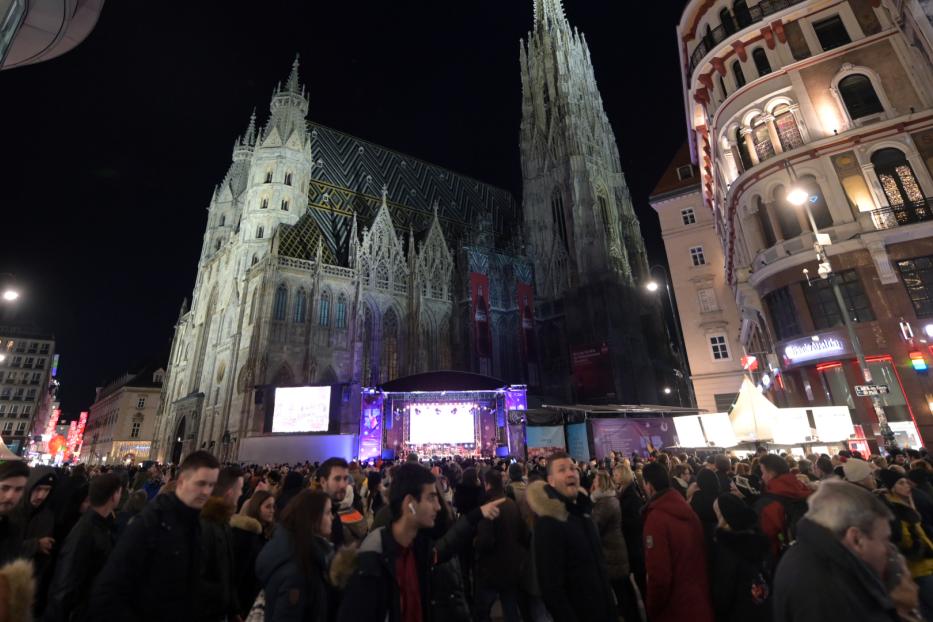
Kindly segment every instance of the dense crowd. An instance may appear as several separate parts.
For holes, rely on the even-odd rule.
[[[33,468],[15,460],[0,464],[0,621],[199,621],[484,622],[500,616],[506,621],[803,622],[842,619],[933,622],[933,457],[915,450],[863,457],[848,451],[799,459],[759,449],[754,456],[653,454],[649,457],[612,455],[580,464],[562,452],[528,461],[457,458],[357,464],[338,458],[296,465],[221,465],[211,453],[194,452],[178,466]]]

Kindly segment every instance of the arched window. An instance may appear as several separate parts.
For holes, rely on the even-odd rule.
[[[267,209],[268,207],[268,199],[266,198],[262,198],[261,200],[260,209]]]
[[[753,50],[752,55],[759,76],[764,76],[772,72],[769,60],[765,51],[764,48],[758,47]]]
[[[742,128],[738,127],[735,130],[735,141],[738,148],[743,169],[746,170],[750,169],[753,165],[750,155],[745,137],[742,133]]]
[[[319,325],[323,327],[329,326],[330,320],[330,293],[325,291],[321,294],[319,306]]]
[[[287,200],[282,200],[280,209],[283,211],[289,211],[289,201]]]
[[[261,240],[264,236],[264,229],[262,226],[258,226],[257,229],[256,234],[256,238]]]
[[[221,227],[225,225],[225,215],[222,214],[220,217],[219,224]]]
[[[292,173],[287,171],[284,178],[284,182],[286,186],[287,185],[291,186],[292,184]]]
[[[336,307],[336,329],[346,329],[347,325],[347,302],[346,298],[342,293],[338,297]]]
[[[251,265],[254,265],[258,263],[258,257],[255,255],[253,255],[251,261]]]
[[[720,10],[719,15],[723,29],[728,36],[736,32],[736,24],[729,9],[724,7],[724,8]]]
[[[759,116],[752,121],[752,138],[759,161],[762,162],[775,156],[774,146],[771,140],[767,122],[763,117]]]
[[[376,267],[375,274],[375,287],[382,289],[388,289],[389,284],[388,269],[385,263],[380,262]]]
[[[733,3],[733,13],[739,28],[744,28],[748,26],[752,23],[752,17],[747,5],[747,0],[738,0]]]
[[[564,210],[563,199],[559,189],[555,189],[551,196],[552,218],[552,223],[557,236],[565,249],[569,251],[569,243],[567,233],[567,228]]]
[[[767,208],[761,197],[756,197],[757,218],[760,231],[766,248],[769,248],[776,243],[775,235],[767,212]]]
[[[281,284],[276,290],[273,308],[273,319],[277,321],[284,321],[286,312],[288,293],[285,285]]]
[[[381,375],[381,380],[386,381],[396,378],[398,374],[398,321],[394,310],[389,309],[383,319],[383,330],[382,341],[383,351]]]
[[[273,173],[270,169],[266,174],[265,179],[265,183],[272,183],[273,179]]]
[[[815,178],[811,175],[806,175],[799,178],[798,183],[809,195],[809,206],[817,228],[822,229],[833,226],[833,220],[826,201],[821,189]]]
[[[774,198],[772,205],[776,210],[776,215],[781,231],[781,237],[786,240],[794,238],[801,234],[801,228],[794,206],[787,202],[786,197],[786,189],[782,184],[775,188],[773,196]]]
[[[778,133],[781,144],[784,151],[788,151],[794,149],[803,145],[803,141],[794,115],[788,104],[781,104],[774,109],[773,113],[775,126]]]
[[[740,63],[739,61],[734,61],[731,66],[735,81],[738,89],[742,87],[746,84],[746,80]]]
[[[854,120],[878,113],[883,112],[883,107],[879,98],[869,77],[863,74],[852,74],[841,79],[838,84],[838,90],[841,97],[851,119]]]
[[[871,160],[888,202],[892,206],[914,203],[923,201],[924,195],[910,164],[902,151],[894,148],[883,148],[872,154]]]
[[[294,323],[305,323],[307,316],[307,297],[303,289],[299,289],[296,298],[295,304]]]

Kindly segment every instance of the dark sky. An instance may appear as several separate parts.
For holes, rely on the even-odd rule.
[[[264,2],[111,0],[105,4],[98,26],[78,48],[52,61],[0,73],[0,117],[3,121],[2,222],[0,229],[0,272],[13,272],[23,293],[14,320],[33,323],[57,336],[63,384],[60,395],[67,416],[90,406],[95,387],[147,361],[166,361],[180,301],[191,293],[212,189],[226,173],[234,140],[244,129],[253,106],[263,120],[275,82],[286,78],[296,51],[302,56],[301,77],[310,89],[310,119],[506,188],[521,198],[518,141],[520,117],[519,39],[532,27],[532,0],[480,0],[472,2],[268,0]],[[657,221],[646,197],[686,135],[674,29],[683,0],[642,3],[607,0],[570,0],[566,7],[570,22],[586,34],[603,100],[614,131],[651,256],[663,257]]]

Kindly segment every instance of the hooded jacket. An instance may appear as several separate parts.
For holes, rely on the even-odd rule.
[[[782,500],[786,502],[805,501],[813,491],[799,480],[791,473],[786,473],[771,480],[765,487],[766,494],[761,497],[756,505],[759,516],[759,524],[761,531],[770,541],[772,554],[776,556],[780,551],[784,534],[788,528],[786,515]]]
[[[773,622],[825,622],[829,620],[857,620],[861,622],[897,622],[899,618],[885,588],[874,572],[840,543],[830,531],[804,517],[797,525],[796,544],[788,549],[778,564],[773,588]]]
[[[38,541],[44,537],[54,537],[55,525],[55,515],[50,502],[54,494],[57,478],[52,470],[47,467],[37,467],[32,469],[18,510],[20,520],[24,527],[23,556],[36,557],[37,561],[36,575],[40,574],[49,557],[39,553]],[[53,488],[37,508],[30,503],[33,491],[40,485],[49,485]]]
[[[650,501],[644,511],[644,542],[647,576],[647,588],[646,607],[650,622],[678,622],[689,620],[696,622],[713,622],[713,615],[709,594],[709,581],[703,528],[695,512],[675,490],[670,489],[657,493]]]
[[[721,529],[716,529],[711,578],[713,603],[717,621],[722,622],[767,622],[771,620],[771,604],[764,570],[769,548],[769,540],[757,531],[733,531]]]
[[[616,619],[616,608],[600,537],[591,515],[593,502],[581,491],[573,501],[564,497],[543,481],[536,481],[528,486],[526,498],[536,517],[533,533],[533,545],[538,582],[544,602],[555,622],[568,622]]]

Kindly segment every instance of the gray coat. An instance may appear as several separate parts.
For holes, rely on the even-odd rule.
[[[592,497],[594,504],[592,512],[592,517],[598,529],[605,556],[610,579],[614,581],[627,578],[630,573],[630,569],[626,544],[622,531],[621,506],[613,490],[601,493],[594,493]]]

